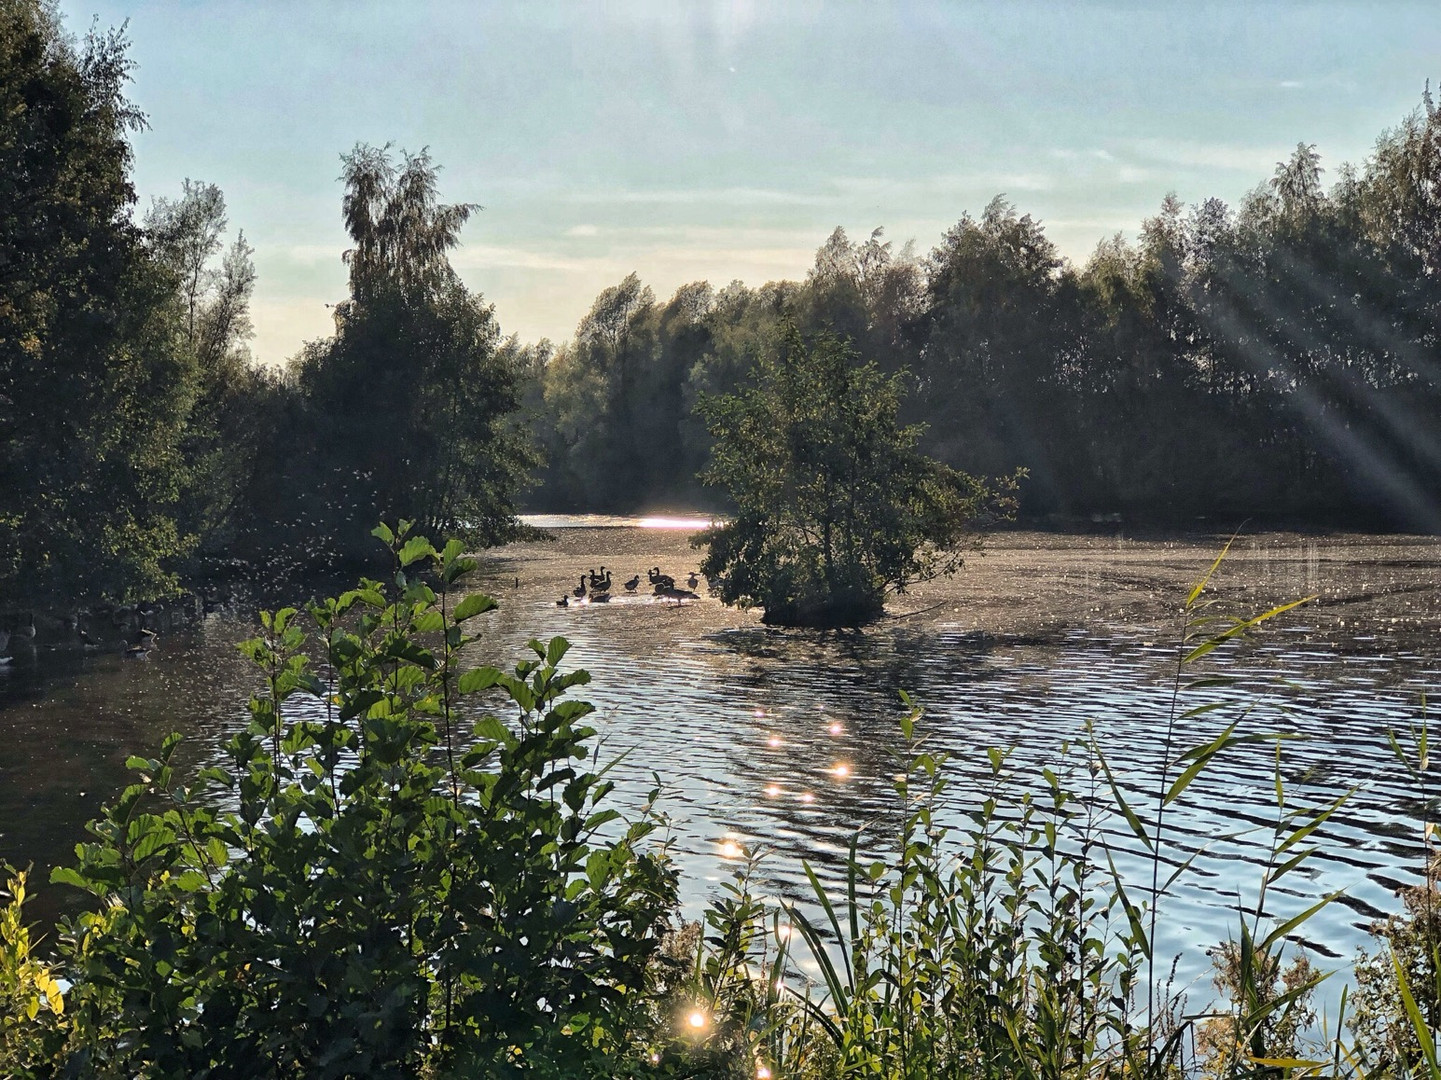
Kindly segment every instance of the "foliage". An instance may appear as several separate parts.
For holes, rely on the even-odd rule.
[[[0,1069],[8,1076],[16,1076],[41,1065],[42,1046],[33,1033],[41,1012],[58,1019],[64,1013],[64,999],[61,988],[50,967],[36,956],[29,932],[23,921],[27,875],[1,863],[0,872],[7,880],[7,887],[0,894],[5,903],[0,909]]]
[[[127,135],[144,121],[123,95],[131,66],[122,34],[92,32],[80,48],[67,39],[51,6],[32,0],[5,0],[0,5],[0,591],[14,604],[60,589],[114,596],[161,592],[173,586],[173,563],[189,545],[174,516],[185,478],[181,441],[198,382],[194,360],[179,344],[181,320],[170,276],[151,257],[128,212],[134,200]]]
[[[284,447],[278,449],[274,472],[291,478],[304,500],[293,515],[275,514],[273,520],[292,523],[294,547],[311,547],[313,556],[348,555],[340,538],[361,534],[360,522],[400,516],[476,543],[494,543],[514,533],[514,497],[534,459],[525,438],[510,419],[520,405],[521,371],[502,347],[493,309],[461,283],[447,258],[474,206],[437,202],[437,169],[424,151],[395,166],[386,150],[361,145],[345,158],[345,218],[354,246],[345,256],[350,269],[350,298],[337,307],[335,336],[306,347],[293,372],[312,439],[299,461]],[[384,438],[376,438],[375,416],[385,415]]]
[[[1028,517],[1124,515],[1128,520],[1176,524],[1222,515],[1434,530],[1440,525],[1441,449],[1432,420],[1441,401],[1433,332],[1441,311],[1437,194],[1441,189],[1441,113],[1428,88],[1417,110],[1381,137],[1365,163],[1327,170],[1313,145],[1304,142],[1235,207],[1213,197],[1189,206],[1168,194],[1130,242],[1118,233],[1076,264],[1061,257],[1043,223],[1000,196],[944,233],[928,254],[894,251],[878,229],[860,243],[838,228],[822,244],[804,280],[714,289],[704,281],[684,285],[667,305],[656,302],[634,274],[601,295],[572,343],[559,346],[543,374],[545,410],[540,425],[549,458],[535,502],[551,508],[605,510],[700,498],[690,485],[710,440],[690,406],[704,395],[737,394],[758,379],[760,356],[788,321],[807,338],[833,332],[887,373],[908,372],[902,420],[926,424],[918,449],[978,477],[1028,469],[1019,510]]]
[[[396,561],[394,595],[374,580],[307,609],[324,663],[308,660],[302,615],[292,608],[263,615],[263,635],[241,646],[263,674],[266,689],[251,701],[251,724],[228,743],[225,766],[202,769],[194,785],[182,783],[175,735],[153,759],[130,759],[138,778],[90,827],[91,838],[53,878],[91,893],[95,907],[62,928],[56,974],[70,981],[62,1012],[41,1012],[32,1046],[48,1047],[50,1062],[93,1076],[625,1075],[648,1064],[667,982],[676,974],[659,949],[675,903],[674,879],[663,852],[646,844],[658,821],[649,808],[629,826],[602,803],[612,786],[603,769],[587,769],[590,705],[567,697],[588,675],[559,669],[568,647],[562,639],[529,643],[533,654],[509,672],[462,663],[473,619],[495,606],[489,597],[456,589],[473,564],[454,540],[439,551],[404,527],[378,530]],[[508,719],[478,709],[478,700],[505,703]]]
[[[873,365],[857,365],[850,347],[825,334],[808,347],[793,326],[762,358],[755,387],[734,395],[703,399],[699,406],[715,439],[712,462],[703,479],[726,490],[737,509],[731,521],[699,534],[692,543],[710,548],[701,568],[725,602],[764,607],[766,621],[786,625],[857,626],[880,615],[886,589],[904,590],[914,580],[960,567],[959,544],[984,513],[1006,507],[984,484],[922,456],[914,450],[920,431],[899,424],[900,378],[884,375]]]
[[[541,373],[544,402],[539,434],[548,459],[542,477],[551,504],[576,509],[632,510],[660,500],[694,498],[694,476],[703,457],[703,449],[686,444],[685,433],[691,407],[684,394],[690,370],[713,346],[708,320],[716,299],[708,284],[683,285],[669,302],[661,305],[633,273],[602,292],[577,328],[576,341],[557,352]]]
[[[183,533],[195,539],[202,554],[213,556],[224,553],[249,515],[244,500],[264,438],[271,436],[262,407],[270,379],[252,364],[245,344],[253,332],[248,309],[256,278],[251,248],[240,231],[227,249],[222,240],[227,224],[225,200],[218,186],[186,179],[180,200],[156,199],[145,219],[146,238],[156,261],[172,276],[181,310],[182,334],[178,346],[187,350],[197,368],[197,393],[188,416],[182,451],[186,475],[177,516]]]
[[[1198,1054],[1206,1064],[1204,1075],[1229,1077],[1245,1067],[1253,1038],[1263,1050],[1257,1056],[1272,1060],[1300,1061],[1300,1040],[1317,1018],[1309,1000],[1319,979],[1306,955],[1298,953],[1284,969],[1275,953],[1258,954],[1253,950],[1249,960],[1242,955],[1241,944],[1231,941],[1220,944],[1212,955],[1216,970],[1213,980],[1216,991],[1231,1001],[1244,1002],[1249,1011],[1263,1015],[1254,1032],[1243,1031],[1235,1015],[1223,1014],[1204,1021],[1197,1033]],[[1245,1002],[1246,994],[1253,993],[1252,1001]]]
[[[1350,1027],[1360,1045],[1368,1048],[1371,1063],[1380,1070],[1420,1070],[1429,1059],[1423,1047],[1434,1048],[1434,1031],[1441,1026],[1441,883],[1441,854],[1434,843],[1437,797],[1428,783],[1430,735],[1424,700],[1422,721],[1405,744],[1393,733],[1389,738],[1398,763],[1416,785],[1415,794],[1421,809],[1424,858],[1421,883],[1398,889],[1403,909],[1374,923],[1370,930],[1381,946],[1374,954],[1359,949],[1354,968],[1356,983]]]

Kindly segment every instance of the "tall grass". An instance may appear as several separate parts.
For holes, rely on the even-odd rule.
[[[1237,716],[1204,744],[1181,746],[1181,733],[1228,703],[1212,694],[1192,706],[1197,691],[1229,686],[1231,679],[1194,665],[1304,601],[1291,602],[1243,619],[1220,612],[1207,589],[1226,555],[1225,550],[1189,591],[1179,612],[1169,708],[1161,719],[1161,765],[1150,783],[1129,785],[1089,729],[1056,767],[1018,775],[1006,750],[990,750],[988,777],[959,814],[942,812],[949,785],[946,755],[929,747],[915,703],[902,720],[894,792],[903,811],[886,860],[862,856],[860,833],[853,839],[839,888],[828,888],[810,865],[811,903],[768,907],[752,893],[753,866],[739,874],[726,901],[713,910],[697,988],[746,1040],[745,1054],[776,1076],[877,1076],[911,1078],[1263,1077],[1376,1074],[1343,1035],[1316,1036],[1311,999],[1324,976],[1287,944],[1334,896],[1319,896],[1293,915],[1272,915],[1274,887],[1316,853],[1318,832],[1344,799],[1319,807],[1293,805],[1280,772],[1283,735],[1241,731]],[[1202,854],[1172,834],[1171,819],[1211,764],[1239,744],[1275,740],[1275,814],[1265,837],[1253,897],[1237,900],[1235,936],[1214,949],[1221,1000],[1205,1010],[1190,1013],[1174,985],[1174,962],[1156,954],[1157,926],[1168,894]],[[1146,872],[1123,874],[1118,865],[1140,853]]]

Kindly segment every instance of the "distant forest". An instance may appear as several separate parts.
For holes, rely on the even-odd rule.
[[[835,230],[803,282],[689,284],[661,303],[634,273],[600,295],[568,344],[525,344],[503,335],[493,306],[465,286],[448,261],[473,206],[439,202],[437,166],[427,157],[360,145],[343,155],[339,209],[349,235],[349,294],[335,306],[335,330],[277,370],[252,363],[247,346],[255,271],[244,233],[231,233],[222,190],[194,179],[141,209],[133,187],[131,134],[146,122],[125,96],[132,66],[122,34],[97,30],[76,42],[41,0],[0,0],[0,598],[0,621],[49,597],[153,597],[237,563],[333,564],[369,551],[374,522],[408,518],[430,534],[492,545],[517,534],[516,509],[628,512],[661,507],[727,509],[696,481],[710,448],[696,402],[749,385],[760,359],[788,334],[836,334],[907,387],[903,419],[926,425],[921,450],[977,477],[1028,471],[1019,495],[1022,519],[1061,522],[1119,515],[1129,524],[1277,522],[1441,530],[1441,346],[1441,112],[1428,92],[1361,166],[1340,166],[1328,188],[1315,147],[1303,144],[1234,209],[1214,199],[1188,207],[1169,197],[1132,243],[1115,236],[1078,267],[1061,258],[1040,223],[999,196],[976,217],[965,213],[928,254],[893,249],[878,230],[860,243]]]
[[[1441,115],[1428,90],[1418,110],[1381,136],[1364,166],[1341,165],[1328,189],[1316,147],[1303,144],[1234,208],[1215,198],[1190,207],[1168,196],[1132,244],[1119,235],[1101,242],[1083,267],[1062,259],[1038,222],[999,195],[977,217],[966,213],[928,254],[893,249],[879,230],[858,243],[838,228],[820,248],[805,280],[762,285],[693,283],[660,303],[634,274],[600,295],[569,344],[530,349],[533,421],[546,461],[529,505],[558,510],[631,510],[660,505],[710,505],[694,478],[707,459],[707,436],[692,407],[701,395],[729,392],[751,378],[757,356],[789,321],[807,335],[828,329],[854,341],[860,355],[908,377],[907,418],[927,425],[923,450],[974,475],[1001,475],[1023,466],[1022,518],[1111,516],[1142,524],[1277,522],[1436,531],[1441,519]]]

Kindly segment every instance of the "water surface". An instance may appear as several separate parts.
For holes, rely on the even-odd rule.
[[[573,644],[569,662],[589,669],[606,753],[624,754],[617,799],[634,810],[658,776],[688,914],[694,916],[748,850],[765,849],[759,883],[771,898],[805,899],[804,859],[831,881],[857,828],[867,848],[884,849],[902,817],[891,783],[901,751],[899,690],[908,690],[926,707],[920,730],[950,756],[948,801],[954,822],[990,788],[987,747],[1008,747],[1017,786],[1031,786],[1042,765],[1069,771],[1080,788],[1091,780],[1082,745],[1089,729],[1134,799],[1155,791],[1176,674],[1176,592],[1157,600],[1157,580],[1205,569],[1206,542],[1107,551],[1108,538],[1082,562],[1077,540],[1001,543],[970,575],[896,599],[894,617],[861,633],[777,632],[709,600],[679,605],[620,590],[609,605],[557,607],[574,576],[605,562],[617,583],[656,564],[679,580],[697,565],[682,532],[588,523],[551,543],[522,545],[490,555],[480,584],[502,602],[487,619],[476,660],[514,662],[528,637],[566,636]],[[1229,601],[1244,605],[1309,588],[1335,600],[1304,609],[1223,658],[1236,687],[1200,692],[1235,703],[1180,725],[1177,744],[1205,741],[1234,719],[1243,732],[1289,732],[1280,767],[1289,801],[1319,806],[1349,793],[1349,800],[1318,834],[1320,851],[1306,869],[1282,880],[1271,910],[1282,915],[1334,890],[1341,899],[1306,926],[1303,941],[1322,958],[1348,957],[1374,918],[1398,908],[1395,887],[1419,879],[1422,793],[1395,760],[1385,734],[1414,726],[1438,681],[1431,595],[1413,583],[1438,580],[1434,546],[1400,555],[1312,538],[1240,549]],[[186,732],[188,761],[205,762],[246,718],[245,701],[259,683],[233,645],[254,631],[253,609],[167,613],[160,645],[141,661],[56,640],[10,664],[0,681],[0,858],[38,865],[37,880],[83,836],[82,823],[120,790],[127,755],[150,753],[169,729]],[[1205,949],[1235,934],[1237,903],[1251,903],[1276,814],[1274,745],[1259,742],[1230,752],[1197,781],[1168,822],[1168,859],[1203,853],[1161,906],[1159,955],[1181,954],[1183,979],[1202,984],[1206,976]],[[1137,887],[1150,876],[1132,841],[1114,836],[1121,866]],[[1026,589],[1044,596],[1047,564],[1054,594],[1072,603],[1026,616]]]

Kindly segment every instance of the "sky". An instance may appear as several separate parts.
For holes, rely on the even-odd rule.
[[[131,95],[150,125],[134,139],[138,209],[179,194],[185,177],[217,184],[256,255],[253,356],[276,365],[333,328],[327,305],[346,297],[339,158],[359,142],[430,153],[439,166],[442,201],[481,203],[451,261],[468,285],[494,304],[503,333],[565,341],[601,290],[634,271],[663,298],[688,281],[801,279],[837,224],[859,240],[879,226],[898,248],[909,239],[924,254],[966,213],[977,215],[998,193],[1038,219],[1065,256],[1082,263],[1099,241],[1119,231],[1133,237],[1169,191],[1189,203],[1216,196],[1234,205],[1301,142],[1317,144],[1330,180],[1342,161],[1363,162],[1378,136],[1418,106],[1427,79],[1441,76],[1441,3],[1379,0],[1370,3],[1164,2],[831,3],[773,0],[558,3],[398,3],[225,0],[59,0],[69,30],[126,25],[134,68]]]

